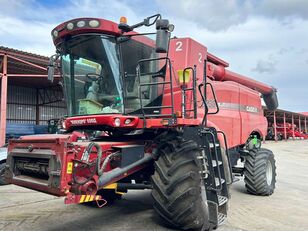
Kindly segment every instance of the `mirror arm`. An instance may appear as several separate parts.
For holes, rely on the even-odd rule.
[[[48,66],[55,66],[56,61],[59,59],[60,55],[61,54],[56,53],[58,54],[55,54],[50,57],[49,64]]]
[[[143,26],[147,26],[148,27],[154,25],[158,19],[161,19],[161,15],[159,14],[157,14],[146,18],[141,22],[131,26],[129,26],[130,31],[132,31],[136,28]],[[153,22],[151,23],[150,24],[150,19],[153,19],[151,18],[155,18]]]
[[[155,24],[158,19],[161,19],[161,15],[160,14],[156,14],[156,15],[151,16],[145,19],[144,20],[144,24],[147,26],[151,26]],[[151,18],[155,18],[152,23],[149,23]]]

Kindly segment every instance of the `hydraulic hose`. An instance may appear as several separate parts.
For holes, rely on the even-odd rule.
[[[91,142],[86,149],[82,156],[81,160],[87,162],[85,163],[89,163],[89,158],[92,151],[93,147],[95,147],[97,151],[97,163],[96,170],[97,168],[97,173],[99,176],[102,175],[103,171],[103,167],[101,168],[100,169],[101,163],[102,153],[102,149],[99,144],[95,143],[96,142]],[[109,156],[105,159],[106,160]],[[104,162],[105,164],[105,161]],[[103,165],[104,167],[104,164]]]
[[[103,151],[100,145],[99,147],[99,144],[93,142],[89,144],[85,152],[84,151],[85,156],[90,154],[92,151],[93,147],[95,147],[97,151],[97,159],[96,163],[97,163],[96,167],[97,171],[97,175],[102,176],[104,172],[108,163],[112,157],[120,153],[118,152],[116,152],[109,155],[105,158],[103,162],[102,167],[100,167],[102,162],[101,163],[103,152]],[[87,158],[88,160],[88,157]]]
[[[100,158],[98,161],[99,163],[97,167],[98,171],[97,171],[99,176],[103,175],[104,172],[107,165],[111,158],[120,153],[118,152],[114,152],[116,153],[113,153],[107,156],[104,160],[101,169],[100,166],[100,161],[101,163]]]
[[[84,166],[88,168],[91,174],[91,175],[84,180],[80,181],[76,178],[76,171],[74,166],[74,168],[72,176],[73,176],[73,180],[74,180],[76,184],[83,185],[90,181],[96,172],[99,174],[97,175],[101,175],[103,170],[104,169],[100,168],[102,155],[102,150],[100,146],[97,143],[91,142],[87,147],[84,152],[81,158],[81,160],[73,160],[73,162]],[[96,167],[96,171],[91,171],[91,166],[93,166],[93,163],[89,163],[89,158],[91,153],[93,149],[94,146],[97,150],[97,156]]]
[[[93,164],[85,163],[79,160],[73,160],[74,165],[75,165],[75,163],[81,164],[81,165],[85,167],[83,168],[88,168],[91,174],[90,176],[83,180],[78,180],[78,178],[76,178],[76,171],[74,166],[73,171],[72,176],[75,183],[79,185],[83,185],[90,181],[94,175],[95,174],[95,170],[93,171],[91,171],[91,166],[92,168]]]

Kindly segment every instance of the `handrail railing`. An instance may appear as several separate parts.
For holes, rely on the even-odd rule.
[[[204,106],[204,116],[202,121],[202,125],[206,127],[207,125],[207,115],[212,114],[217,114],[219,111],[219,107],[214,89],[211,83],[207,82],[207,60],[204,60],[204,73],[203,82],[198,85],[198,89],[202,99]],[[209,108],[207,104],[207,88],[208,84],[210,86],[214,100],[216,108],[216,111],[212,112],[209,112]],[[202,92],[202,88],[203,86],[203,90]]]
[[[197,100],[196,87],[197,83],[196,74],[196,65],[193,66],[195,67],[186,67],[183,71],[183,83],[184,83],[181,88],[182,88],[182,101],[181,105],[182,111],[182,118],[186,118],[187,112],[189,112],[193,111],[194,116],[193,116],[195,120],[197,117]],[[186,109],[186,92],[188,91],[192,91],[193,97],[193,109]],[[192,76],[193,80],[192,87],[188,88],[186,86],[186,78],[185,73],[186,75],[186,70],[192,70],[193,75]]]
[[[172,67],[171,60],[167,57],[158,57],[160,58],[155,58],[145,59],[139,60],[137,65],[136,67],[136,71],[138,79],[139,87],[139,91],[140,109],[142,113],[143,118],[158,117],[172,117],[175,115],[174,108],[173,84],[172,71],[171,72]],[[164,85],[164,87],[166,83],[170,85],[170,89],[171,105],[145,106],[143,104],[141,94],[142,96],[142,87],[147,86],[153,86]],[[147,62],[159,61],[160,60],[166,60],[166,63],[164,68],[163,66],[164,71],[162,73],[152,72],[145,73],[141,73],[140,68],[141,64]],[[165,79],[166,74],[167,66],[169,66],[169,74],[170,80],[168,81],[151,82],[147,83],[141,83],[141,76],[146,75],[152,75],[152,78],[162,77]],[[168,114],[149,114],[145,113],[145,109],[163,109],[166,108],[170,108],[172,113]]]

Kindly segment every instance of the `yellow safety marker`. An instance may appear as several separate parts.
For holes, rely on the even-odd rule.
[[[80,199],[80,203],[83,203],[85,198],[85,195],[82,195]]]
[[[73,162],[68,162],[67,165],[67,174],[72,174]]]
[[[184,73],[184,70],[177,70],[179,82],[182,84],[185,84],[190,82],[191,73],[191,69],[186,69]],[[185,78],[184,80],[184,76],[185,74]]]
[[[101,196],[99,195],[81,195],[79,202],[80,203],[90,202],[95,200],[97,201],[101,199]],[[117,189],[118,184],[117,183],[113,183],[111,184],[110,184],[104,187],[104,189],[114,190],[115,192],[116,193],[121,195],[126,193],[122,192],[118,192]]]
[[[99,200],[100,198],[100,196],[98,195],[81,195],[81,197],[79,201],[79,203],[90,202],[95,200]]]
[[[110,184],[104,187],[104,189],[112,189],[116,192],[115,193],[122,195],[126,193],[117,191],[117,188],[118,184],[117,183],[113,183],[111,184]]]
[[[117,183],[114,183],[110,184],[104,187],[104,189],[117,189]]]
[[[91,196],[89,195],[87,195],[85,201],[85,202],[89,202]]]

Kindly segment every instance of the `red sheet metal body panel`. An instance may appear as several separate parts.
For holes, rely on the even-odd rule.
[[[216,129],[224,131],[226,134],[229,148],[245,143],[252,132],[255,131],[259,132],[262,137],[266,134],[267,126],[266,118],[264,117],[259,92],[233,81],[217,81],[207,77],[207,81],[213,85],[218,102],[220,110],[218,114],[208,116],[208,120],[216,127]],[[207,59],[207,48],[193,39],[187,38],[182,38],[178,39],[172,39],[170,45],[169,56],[172,61],[175,75],[177,76],[177,70],[182,70],[186,67],[191,67],[196,64],[197,70],[197,80],[199,85],[203,81],[204,69],[203,59]],[[203,118],[204,110],[201,97],[198,92],[198,118]],[[208,101],[210,112],[215,110],[213,103],[213,96],[209,88],[207,89]],[[224,67],[228,65],[224,61],[214,74],[224,76],[225,71]],[[191,109],[192,96],[190,92],[187,95],[187,109]],[[211,54],[210,53],[209,60],[217,63],[222,61]],[[209,77],[211,76],[211,72],[209,72]],[[177,102],[181,99],[177,98]],[[243,80],[246,77],[242,76]]]
[[[116,36],[120,36],[121,32],[118,28],[118,24],[108,20],[95,18],[78,18],[76,19],[70,20],[63,23],[59,25],[52,31],[52,36],[55,29],[58,33],[58,37],[53,36],[54,42],[55,46],[56,45],[63,40],[61,39],[67,36],[71,36],[76,35],[82,33],[104,33]],[[99,22],[99,26],[95,28],[92,28],[88,26],[86,27],[77,27],[76,24],[79,21],[83,21],[94,20],[98,20]],[[75,28],[72,30],[68,30],[66,27],[69,22],[70,24],[70,22],[74,24]]]
[[[11,139],[8,152],[10,153],[7,164],[10,165],[10,169],[6,174],[11,183],[21,186],[33,189],[58,196],[63,196],[72,191],[76,194],[80,194],[81,186],[73,184],[72,172],[75,167],[74,160],[80,160],[85,150],[90,143],[89,141],[85,142],[80,141],[79,138],[84,138],[82,133],[74,132],[71,134],[66,135],[56,134],[53,135],[25,136],[17,140],[12,140]],[[42,178],[38,172],[34,174],[25,174],[16,170],[17,166],[17,160],[23,158],[31,161],[36,160],[36,162],[47,159],[49,163],[46,172],[48,172],[48,177]],[[96,142],[103,149],[102,160],[115,151],[112,146],[126,146],[132,144],[141,144],[134,141],[126,142],[115,142],[106,141],[102,142]],[[131,169],[130,170],[107,183],[107,184],[112,183],[125,177],[145,167],[145,164]],[[90,163],[96,160],[97,156],[97,152],[95,148],[90,154],[89,161]],[[90,174],[88,171],[81,169],[79,173],[75,176],[83,178]],[[90,180],[97,185],[99,176],[95,174]],[[111,166],[109,162],[105,169],[106,172],[110,171],[117,166]],[[34,166],[32,161],[32,163],[24,168],[39,169],[38,165]]]
[[[65,195],[64,191],[70,188],[67,182],[71,180],[70,175],[66,174],[66,167],[62,168],[59,173],[60,177],[59,183],[57,187],[50,187],[48,181],[45,179],[38,178],[36,179],[26,176],[23,174],[14,174],[16,166],[15,162],[18,161],[14,158],[29,158],[52,159],[61,165],[70,161],[72,152],[70,148],[68,148],[68,143],[71,135],[45,135],[43,136],[27,136],[23,138],[16,140],[10,140],[8,151],[9,155],[7,161],[7,163],[14,169],[10,169],[10,173],[6,173],[10,175],[10,182],[14,184],[49,193],[54,195],[61,196]],[[51,155],[44,155],[42,154],[47,152]]]

